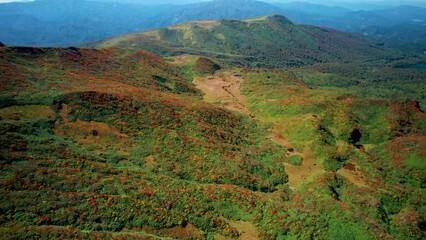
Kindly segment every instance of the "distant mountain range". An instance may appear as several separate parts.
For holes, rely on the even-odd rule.
[[[26,3],[9,3],[0,5],[0,20],[1,41],[11,45],[52,46],[64,46],[80,44],[89,41],[131,31],[135,31],[148,28],[146,24],[146,19],[151,17],[160,13],[162,9],[130,4],[106,3],[78,0],[44,0]]]
[[[10,45],[53,46],[62,46],[77,45],[92,41],[130,32],[142,31],[160,27],[167,27],[183,22],[200,20],[242,19],[267,15],[280,14],[284,15],[294,22],[298,23],[329,27],[344,31],[355,32],[376,37],[389,46],[404,46],[416,44],[416,52],[426,50],[425,44],[426,26],[426,8],[410,6],[401,6],[389,9],[382,9],[367,11],[355,11],[344,8],[300,2],[273,4],[250,0],[215,0],[208,2],[180,5],[166,5],[158,6],[127,3],[103,2],[80,0],[41,0],[32,2],[0,4],[0,41]],[[410,26],[402,33],[394,30],[393,26]]]
[[[277,6],[258,1],[248,0],[214,0],[210,2],[203,2],[194,4],[190,4],[181,6],[169,7],[170,10],[162,14],[160,14],[149,20],[154,27],[161,27],[174,25],[174,24],[197,20],[210,20],[233,19],[242,19],[282,13],[282,9]]]

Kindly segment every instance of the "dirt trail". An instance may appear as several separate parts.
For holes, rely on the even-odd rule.
[[[243,78],[227,72],[220,76],[199,77],[194,79],[193,81],[196,86],[205,93],[204,100],[208,102],[213,103],[230,110],[242,113],[262,122],[271,124],[270,133],[269,137],[273,141],[287,148],[288,152],[288,155],[300,155],[304,159],[301,166],[295,166],[285,163],[287,173],[289,177],[289,185],[293,188],[297,188],[311,176],[324,172],[319,162],[314,158],[312,153],[306,152],[302,153],[297,151],[287,139],[283,135],[285,129],[282,123],[275,121],[271,121],[260,116],[255,115],[247,106],[246,101],[246,96],[242,95],[240,89]]]

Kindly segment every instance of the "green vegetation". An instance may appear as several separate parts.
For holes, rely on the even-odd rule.
[[[287,157],[286,162],[292,165],[297,166],[301,166],[303,161],[303,157],[302,157],[299,155],[292,155]]]
[[[250,237],[266,239],[424,239],[426,216],[425,168],[426,148],[426,115],[424,111],[424,74],[418,69],[393,69],[395,62],[389,56],[393,54],[359,37],[326,29],[294,25],[281,15],[240,21],[194,22],[148,32],[103,41],[99,46],[120,46],[99,49],[0,47],[0,234],[8,239],[22,238],[35,239],[68,238],[149,239],[158,238],[195,239],[242,239]],[[219,84],[206,86],[223,91],[216,98],[226,98],[219,107],[201,100],[203,94],[191,81],[193,77]],[[164,55],[172,55],[165,60],[139,50],[124,48],[130,44]],[[298,68],[272,69],[235,69],[235,65],[257,67],[305,66]],[[227,110],[225,103],[232,104],[240,113]],[[298,177],[300,184],[293,184],[293,177]]]
[[[385,62],[355,63],[346,64],[338,63],[330,63],[318,64],[311,68],[305,68],[294,71],[298,78],[303,80],[309,87],[314,88],[320,87],[324,88],[335,87],[347,89],[347,92],[362,97],[384,98],[398,100],[409,99],[419,101],[420,105],[424,109],[426,105],[426,100],[424,78],[424,70],[420,69],[409,69],[395,68],[400,63],[389,60],[389,62]]]
[[[423,160],[423,156],[420,156],[416,154],[413,154],[409,156],[404,162],[407,166],[409,166],[418,170],[422,170],[426,169],[426,162],[424,161]]]
[[[226,63],[238,66],[263,68],[296,67],[322,62],[343,61],[341,62],[360,61],[393,57],[392,53],[381,48],[369,39],[329,29],[292,24],[285,16],[275,15],[261,18],[244,20],[222,20],[218,22],[195,22],[185,23],[172,27],[159,29],[142,33],[134,33],[96,42],[86,45],[90,47],[127,47],[138,48],[162,56],[172,56],[184,54],[190,54],[201,55],[216,58]]]
[[[1,194],[2,232],[6,234],[14,228],[15,236],[48,238],[54,236],[131,236],[135,234],[141,237],[146,233],[162,236],[173,236],[190,224],[202,232],[202,236],[211,238],[216,232],[233,238],[239,234],[224,219],[255,222],[255,218],[262,210],[261,202],[267,202],[266,193],[280,190],[288,180],[283,166],[286,150],[268,139],[265,127],[246,117],[216,108],[199,100],[199,92],[175,70],[161,60],[141,52],[136,55],[150,57],[141,59],[126,50],[79,50],[82,55],[79,60],[68,65],[56,64],[57,58],[70,53],[68,49],[25,49],[39,52],[32,60],[14,48],[2,48],[2,69],[11,85],[2,87],[2,94],[9,97],[11,106],[0,109],[0,132]],[[125,73],[113,72],[106,78],[108,66],[115,62],[115,57],[120,60],[118,67],[127,69]],[[132,72],[132,62],[151,64],[143,72]],[[165,88],[167,82],[172,86],[177,83],[185,84],[190,91],[181,92],[174,88]],[[37,87],[44,88],[43,93],[26,100]],[[54,84],[58,75],[63,76],[61,85]],[[45,73],[37,75],[37,67],[44,69]],[[142,73],[146,76],[152,76],[151,80],[140,77]],[[13,73],[13,66],[19,66],[20,70]],[[93,61],[86,68],[85,61]],[[73,74],[76,69],[81,70],[80,74]],[[109,59],[101,61],[101,56]]]
[[[425,172],[424,164],[425,154],[424,136],[426,115],[419,108],[418,102],[405,100],[397,101],[360,96],[358,86],[354,85],[349,88],[329,75],[317,73],[319,81],[315,83],[313,69],[298,69],[296,70],[246,70],[244,74],[243,92],[247,95],[250,108],[258,115],[271,120],[280,119],[286,126],[286,135],[299,151],[311,150],[321,162],[326,171],[337,172],[336,179],[328,180],[328,188],[333,198],[339,201],[342,209],[353,209],[353,213],[363,213],[389,234],[400,239],[420,239],[423,235],[420,224],[426,217],[423,212],[424,204],[419,202],[413,203],[413,199],[421,198]],[[327,239],[376,239],[361,222],[349,222],[338,217],[329,215]],[[376,190],[356,186],[362,184],[350,176],[354,182],[343,181],[339,173],[347,164],[360,168],[363,175]],[[421,96],[424,85],[423,78],[418,75],[414,79],[419,89],[414,95]],[[373,84],[372,78],[363,79],[364,84]],[[314,194],[319,194],[325,190],[317,186]],[[378,205],[365,206],[366,202],[378,202]],[[355,173],[355,167],[348,167],[346,171]],[[293,236],[300,239],[299,232]],[[407,221],[407,225],[402,226],[402,221]],[[388,98],[392,98],[390,87]],[[328,213],[336,210],[323,210]],[[345,221],[345,227],[339,226]]]
[[[199,57],[194,66],[201,74],[206,74],[211,75],[215,73],[216,71],[221,69],[220,65],[216,63],[212,60],[205,57]]]

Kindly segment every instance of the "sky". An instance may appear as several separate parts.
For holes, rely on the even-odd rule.
[[[121,1],[123,2],[127,1],[128,2],[142,2],[140,3],[148,2],[152,3],[153,2],[157,2],[178,3],[195,2],[210,1],[208,0],[124,0],[126,1]],[[357,3],[364,2],[385,2],[385,0],[334,0],[330,1],[326,0],[307,0],[305,1],[314,2],[320,2],[324,3],[329,2],[353,2]],[[300,1],[304,1],[302,0],[261,0],[259,1],[272,2],[283,2]],[[0,3],[11,2],[17,2],[34,1],[32,0],[0,0]],[[99,0],[102,1],[115,1],[120,2],[120,0]],[[409,1],[403,0],[398,1],[402,3],[406,2],[410,2]],[[417,2],[422,2],[422,1],[426,2],[426,0],[417,0]]]
[[[0,3],[15,2],[23,2],[27,1],[27,2],[32,0],[0,0]]]
[[[338,5],[350,3],[358,4],[362,4],[366,3],[370,4],[374,3],[385,4],[391,2],[394,4],[392,5],[398,4],[402,5],[403,4],[408,4],[413,3],[422,4],[422,3],[426,5],[426,0],[260,0],[258,1],[271,2],[282,2],[303,1],[315,3],[320,3],[330,5]],[[163,4],[167,3],[174,4],[183,4],[187,3],[211,1],[212,0],[120,0],[89,0],[92,1],[105,1],[128,2],[134,2],[150,4]],[[0,0],[0,3],[15,2],[19,2],[32,1],[34,0]]]

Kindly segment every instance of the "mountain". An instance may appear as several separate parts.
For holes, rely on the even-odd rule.
[[[292,3],[275,4],[282,9],[283,13],[293,21],[297,23],[310,24],[320,26],[326,26],[344,31],[357,32],[362,32],[365,28],[372,27],[389,27],[402,24],[421,24],[425,22],[426,8],[410,6],[399,6],[385,9],[365,10],[360,10],[354,11],[339,7],[332,7],[324,5],[301,2],[290,2]]]
[[[7,44],[12,45],[51,46],[67,46],[80,44],[124,33],[139,31],[160,27],[170,26],[175,24],[192,20],[206,20],[211,19],[216,20],[226,18],[245,18],[271,14],[280,12],[279,8],[265,3],[249,0],[235,0],[231,1],[217,0],[210,2],[181,5],[154,5],[108,2],[101,2],[81,0],[41,0],[32,2],[0,4],[0,16],[2,20],[0,24],[1,40]]]
[[[378,27],[374,26],[363,29],[364,35],[371,36],[379,40],[389,47],[399,48],[404,50],[406,52],[411,52],[416,55],[422,56],[426,50],[426,46],[424,43],[424,39],[426,39],[426,23],[422,24],[416,23],[408,23],[406,24],[402,24],[394,25],[391,27]]]
[[[6,3],[0,4],[0,41],[11,45],[46,46],[61,46],[65,47],[89,42],[131,32],[137,32],[162,27],[167,27],[189,21],[233,19],[242,19],[277,14],[283,14],[292,21],[297,23],[328,27],[344,31],[356,32],[378,38],[388,46],[397,47],[404,52],[405,46],[415,43],[408,38],[390,33],[393,38],[384,38],[368,30],[372,28],[383,28],[382,32],[393,26],[407,24],[414,24],[420,27],[424,25],[425,8],[410,6],[399,6],[366,10],[350,10],[346,8],[303,2],[295,2],[274,4],[251,0],[218,0],[195,3],[189,1],[185,4],[173,5],[173,1],[113,1],[63,0],[40,0],[22,3]],[[423,52],[422,44],[413,51],[417,54]],[[426,42],[422,37],[415,42]],[[393,44],[402,40],[406,41],[398,45]]]
[[[327,19],[326,22],[327,26],[339,29],[344,31],[361,32],[366,28],[375,26],[378,27],[390,27],[395,25],[404,24],[424,24],[426,21],[426,8],[415,7],[409,6],[400,6],[393,8],[389,9],[366,11],[362,11],[348,12],[343,16],[337,17],[334,19]]]
[[[341,16],[352,11],[342,7],[335,6],[331,6],[319,4],[315,4],[307,2],[298,2],[294,1],[296,2],[280,3],[274,4],[282,9],[284,14],[289,17],[293,14],[298,13],[303,13],[307,19],[310,16],[316,17],[321,16],[333,17],[337,16]]]
[[[374,41],[355,35],[345,33],[330,29],[301,25],[296,25],[280,14],[271,16],[244,20],[230,20],[199,22],[191,22],[168,28],[162,28],[140,33],[134,33],[96,42],[87,46],[92,47],[107,47],[114,46],[139,48],[160,55],[176,55],[184,53],[193,54],[199,54],[214,57],[227,62],[238,65],[256,67],[268,67],[301,66],[320,62],[341,61],[354,61],[380,58],[389,54],[386,50],[374,45]]]
[[[276,5],[282,8],[285,15],[290,19],[296,23],[305,24],[310,24],[318,26],[325,26],[348,32],[355,32],[367,35],[375,38],[384,43],[386,46],[400,49],[404,52],[406,51],[420,56],[426,48],[421,42],[425,42],[424,36],[426,17],[426,8],[410,6],[398,6],[384,9],[360,10],[355,11],[337,7],[331,7],[323,5],[305,3],[301,2],[292,2],[294,3],[278,4]],[[402,26],[409,27],[403,30]]]
[[[67,46],[74,45],[127,32],[144,30],[148,28],[147,18],[151,17],[162,12],[161,8],[129,4],[92,2],[83,0],[42,0],[38,1],[23,3],[12,3],[0,4],[0,17],[2,20],[0,24],[1,33],[0,37],[2,41],[10,45],[53,46]]]
[[[260,1],[248,0],[215,0],[211,1],[185,5],[177,8],[176,10],[172,8],[167,14],[161,14],[149,20],[155,23],[154,27],[160,27],[169,26],[185,22],[199,20],[211,20],[232,19],[240,19],[264,16],[267,15],[278,14],[282,12],[280,8]]]

